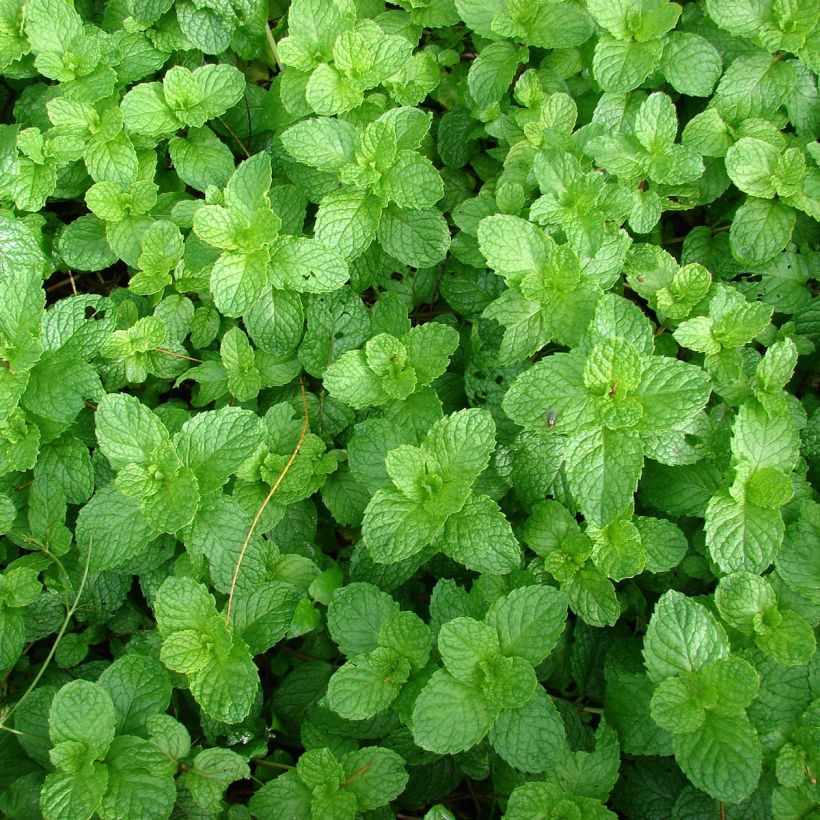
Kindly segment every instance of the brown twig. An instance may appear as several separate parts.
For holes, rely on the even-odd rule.
[[[300,391],[303,408],[303,421],[299,436],[290,457],[263,501],[257,510],[239,553],[229,592],[225,616],[226,625],[230,625],[230,616],[239,573],[246,551],[261,518],[268,504],[279,488],[282,482],[294,463],[303,443],[308,431],[309,421],[309,413],[304,383],[300,377]]]
[[[47,293],[51,293],[64,287],[70,285],[75,295],[77,294],[76,286],[73,274],[69,272],[68,277],[57,282],[46,286],[44,291]]]
[[[162,347],[156,347],[153,351],[169,355],[178,358],[190,361],[195,363],[202,364],[203,360],[197,358],[182,354],[176,352]]]
[[[244,144],[238,136],[233,130],[225,121],[221,116],[217,118],[218,120],[228,132],[235,141],[239,146],[247,158],[251,157],[250,153]]]
[[[340,784],[340,788],[347,786],[351,782],[372,768],[373,763],[369,763],[354,772],[344,781]]]
[[[295,768],[295,766],[268,761],[254,758],[250,761],[255,764],[278,769],[287,770],[291,770]]]
[[[476,816],[480,816],[481,812],[481,803],[473,787],[472,782],[468,777],[465,782],[469,793],[473,801],[476,811]]]

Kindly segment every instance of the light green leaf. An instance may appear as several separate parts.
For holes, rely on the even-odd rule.
[[[135,397],[125,394],[107,394],[99,404],[95,418],[97,437],[102,451],[114,469],[119,469],[130,464],[138,464],[145,463],[154,451],[171,441],[167,430],[152,411]]]
[[[478,108],[486,108],[492,104],[499,102],[513,80],[518,65],[527,60],[528,52],[524,47],[516,47],[512,42],[500,41],[485,46],[471,66],[467,78],[469,91]]]
[[[447,670],[457,679],[466,683],[476,683],[480,681],[486,663],[498,657],[501,652],[500,643],[496,632],[493,627],[468,617],[458,617],[444,624],[439,631],[438,648]]]
[[[80,511],[77,521],[76,540],[84,552],[90,551],[89,564],[91,571],[97,572],[118,567],[144,552],[150,541],[159,534],[149,523],[145,514],[140,506],[139,499],[125,496],[117,490],[113,482],[99,489]]]
[[[401,208],[420,209],[431,207],[444,196],[444,186],[437,170],[429,160],[414,151],[401,151],[393,163],[379,181],[382,194]]]
[[[643,454],[639,436],[631,431],[600,429],[593,429],[570,438],[567,446],[565,467],[570,489],[585,517],[597,526],[604,526],[618,516],[632,500],[643,466]]]
[[[487,614],[485,622],[496,629],[503,655],[522,657],[536,667],[551,652],[564,628],[566,619],[566,603],[562,594],[556,589],[546,586],[528,586],[519,588],[494,602]]]
[[[643,653],[647,672],[652,680],[657,681],[688,671],[697,671],[710,661],[729,656],[728,638],[722,628],[703,605],[674,590],[663,594],[656,605],[645,636]]]
[[[717,800],[737,803],[749,796],[757,784],[761,769],[761,746],[756,733],[745,714],[728,717],[710,714],[701,728],[692,732],[672,736],[676,759],[682,770],[693,784]]]
[[[518,568],[521,560],[521,550],[509,524],[497,504],[488,495],[472,495],[459,511],[448,517],[437,543],[442,552],[473,571],[504,575]]]
[[[416,700],[412,717],[413,738],[420,747],[441,754],[453,754],[472,748],[487,734],[493,722],[493,716],[481,690],[458,680],[445,670],[438,670],[432,676]]]
[[[444,260],[450,244],[450,235],[448,226],[440,211],[434,208],[406,209],[390,206],[383,213],[378,228],[378,240],[385,252],[407,265],[416,268],[432,267]]]
[[[314,228],[315,238],[325,246],[336,249],[346,260],[353,260],[360,256],[371,244],[375,238],[382,212],[382,207],[378,198],[365,191],[355,191],[339,190],[325,196],[320,204]]]
[[[136,654],[126,654],[116,660],[102,672],[98,681],[108,692],[113,702],[117,715],[117,734],[136,734],[142,731],[151,716],[164,712],[170,701],[172,689],[167,673],[157,661],[150,657]]]
[[[197,479],[200,491],[204,494],[222,486],[247,458],[251,456],[263,442],[263,430],[257,415],[249,411],[233,407],[224,407],[219,410],[201,413],[187,421],[175,437],[174,443],[181,461],[192,469]]]
[[[784,522],[778,509],[770,510],[748,502],[740,504],[726,492],[720,492],[711,499],[705,513],[706,541],[712,558],[725,573],[743,570],[757,573],[761,572],[772,563],[782,542],[784,531]]]
[[[225,790],[234,781],[247,779],[250,775],[249,765],[240,755],[230,749],[220,748],[209,748],[198,753],[190,767],[181,778],[191,793],[197,805],[203,809],[218,813],[223,807],[222,797]]]
[[[563,723],[552,700],[542,687],[538,686],[528,701],[517,708],[502,711],[490,731],[490,740],[495,750],[509,765],[528,773],[545,772],[557,756],[563,754],[565,749],[565,732]]]
[[[344,121],[328,117],[317,117],[303,120],[294,124],[283,133],[281,139],[286,151],[296,160],[323,171],[336,171],[355,161],[355,150],[358,137],[356,130],[352,125]]]
[[[795,211],[778,200],[759,199],[750,197],[738,209],[730,227],[730,239],[732,250],[738,261],[747,264],[764,264],[785,248],[791,237],[796,219]]]
[[[396,655],[393,663],[384,664],[386,659],[381,658],[374,664],[367,655],[354,657],[337,670],[328,683],[327,697],[330,708],[342,717],[351,720],[362,720],[372,717],[389,706],[397,696],[409,673],[409,664]]]
[[[662,64],[662,69],[669,83],[681,94],[698,97],[709,97],[722,72],[722,61],[721,54],[710,41],[700,35],[688,32],[672,32],[664,49]]]
[[[72,742],[83,744],[92,758],[103,759],[114,738],[117,719],[114,704],[107,690],[98,684],[83,680],[76,680],[65,685],[57,693],[52,702],[49,714],[49,735],[53,744]]]
[[[404,767],[404,761],[394,750],[373,746],[367,746],[342,756],[341,761],[346,782],[345,790],[356,796],[356,803],[358,811],[368,811],[384,806],[399,796],[404,790],[409,778]]]
[[[505,412],[513,421],[529,430],[540,432],[553,430],[557,433],[576,432],[591,424],[595,418],[589,395],[583,380],[585,359],[574,354],[558,353],[542,359],[518,377],[504,396],[502,406]]]
[[[370,583],[352,582],[337,590],[328,608],[327,622],[330,634],[343,653],[349,657],[372,651],[379,645],[379,635],[384,625],[392,615],[398,611],[398,606],[392,598]]]

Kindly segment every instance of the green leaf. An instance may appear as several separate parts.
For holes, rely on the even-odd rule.
[[[154,82],[140,84],[131,89],[123,99],[121,105],[126,129],[132,133],[156,139],[169,136],[182,125],[166,102],[160,83]]]
[[[128,465],[145,463],[154,451],[171,441],[167,430],[153,413],[135,397],[124,394],[107,394],[99,404],[95,418],[97,438],[102,451],[114,469],[119,469]]]
[[[647,672],[652,680],[657,681],[688,671],[697,671],[710,661],[729,656],[729,644],[725,632],[703,605],[676,591],[669,591],[662,595],[655,607],[645,636],[643,653]]]
[[[291,584],[277,581],[267,581],[257,585],[250,593],[237,593],[231,614],[232,622],[237,633],[248,646],[251,654],[256,655],[265,652],[285,637],[293,619],[297,605],[302,598],[300,590]]]
[[[96,572],[117,567],[143,553],[158,533],[149,522],[140,505],[139,499],[125,496],[111,483],[101,488],[81,510],[77,520],[76,539],[84,552],[90,552],[89,565],[91,571]]]
[[[404,767],[404,760],[393,750],[376,746],[367,746],[343,756],[340,761],[344,771],[345,790],[356,796],[357,810],[362,811],[369,811],[386,805],[400,795],[404,790],[409,778]]]
[[[571,438],[567,445],[565,467],[570,488],[581,510],[589,521],[599,526],[603,526],[615,519],[630,503],[643,467],[643,454],[639,437],[630,431],[594,429]]]
[[[205,713],[217,720],[227,723],[238,723],[245,719],[250,712],[258,693],[259,685],[258,671],[251,658],[247,647],[235,640],[230,650],[223,655],[212,655],[208,662],[189,677],[191,692]]]
[[[191,523],[197,511],[200,501],[198,483],[193,471],[189,468],[182,468],[176,474],[157,483],[156,491],[141,500],[141,507],[148,525],[158,533],[174,533]]]
[[[0,661],[0,670],[9,670],[15,665],[21,656],[26,645],[26,635],[25,622],[22,614],[17,608],[4,608],[0,609]]]
[[[198,414],[185,423],[175,437],[174,442],[181,461],[192,469],[202,494],[220,488],[255,451],[263,442],[263,430],[258,417],[250,411],[229,407]]]
[[[328,704],[337,714],[349,720],[364,720],[387,708],[396,698],[409,673],[409,664],[392,651],[375,649],[371,655],[356,656],[337,670],[329,681],[327,694]],[[387,657],[388,652],[395,657]]]
[[[211,581],[215,589],[227,593],[232,585],[241,550],[251,526],[252,514],[243,510],[236,499],[220,494],[212,494],[205,498],[190,527],[184,534],[184,540],[187,550],[195,555],[204,555],[209,563]],[[265,580],[268,551],[259,537],[249,539],[236,580],[236,590],[241,593],[248,592]]]
[[[390,488],[378,490],[374,495],[365,510],[362,526],[362,537],[371,555],[378,563],[393,563],[415,555],[431,542],[443,523],[441,517],[426,512],[421,504],[408,498],[397,490]]]
[[[636,42],[617,39],[604,35],[596,45],[593,63],[593,71],[595,78],[606,92],[624,93],[638,87],[658,65],[662,57],[663,49],[660,40],[652,39],[642,42]]]
[[[591,626],[601,627],[614,624],[621,615],[621,608],[614,587],[608,578],[590,562],[586,562],[562,587],[570,607],[582,620]]]
[[[783,520],[779,510],[767,509],[748,502],[740,504],[726,492],[720,492],[711,498],[705,514],[706,541],[713,559],[725,573],[743,570],[754,572],[761,572],[772,563],[782,542],[784,530]]]
[[[780,617],[779,623],[767,629],[757,629],[761,633],[756,636],[757,646],[767,655],[784,666],[795,666],[810,663],[815,653],[816,647],[816,638],[811,624],[798,614],[789,610],[783,610],[779,613]]]
[[[46,820],[67,820],[78,817],[90,817],[101,805],[108,783],[109,777],[107,767],[95,762],[81,772],[53,772],[46,777],[40,796],[40,808]]]
[[[726,167],[727,173],[737,187],[742,191],[755,197],[771,199],[775,196],[774,175],[776,163],[780,153],[776,147],[760,139],[743,137],[728,149],[726,156]]]
[[[379,646],[379,635],[384,625],[392,615],[398,611],[398,606],[392,598],[370,583],[353,582],[337,590],[328,608],[328,630],[342,652],[349,657],[369,652]]]
[[[171,685],[167,674],[160,664],[152,658],[135,654],[128,654],[119,658],[106,668],[100,676],[97,682],[108,691],[117,714],[117,734],[136,734],[142,732],[151,716],[165,712],[171,697]]]
[[[696,417],[706,404],[709,398],[711,390],[710,380],[705,372],[699,368],[676,359],[664,357],[653,357],[650,364],[643,370],[641,381],[635,392],[635,396],[641,404],[643,412],[639,423],[639,429],[648,431],[665,429],[685,424]]]
[[[72,742],[82,744],[92,759],[103,759],[114,738],[117,719],[114,704],[106,689],[98,684],[78,679],[63,686],[54,697],[49,714],[49,735],[53,744]]]
[[[521,657],[503,657],[499,656],[488,660],[484,667],[484,677],[482,681],[482,689],[489,702],[498,709],[513,709],[519,707],[528,701],[537,687],[537,680],[530,664]]]
[[[300,238],[283,237],[276,243],[269,265],[269,270],[273,286],[282,289],[290,289],[305,293],[323,293],[335,291],[342,287],[349,277],[348,265],[343,257],[336,251],[315,240]]]
[[[521,559],[520,547],[505,517],[495,502],[486,495],[472,495],[458,512],[448,517],[438,543],[442,552],[473,571],[502,575],[513,571],[519,567]]]
[[[347,260],[355,259],[365,252],[375,238],[382,214],[382,206],[378,198],[365,191],[350,191],[342,189],[324,196],[317,213],[314,230],[316,239],[326,247],[335,249]]]
[[[438,670],[432,676],[416,700],[412,717],[413,740],[422,748],[441,754],[454,754],[472,748],[487,734],[493,722],[493,715],[480,689],[460,681],[444,670]]]
[[[299,816],[310,816],[311,810],[311,791],[301,780],[295,771],[288,771],[283,775],[270,780],[254,793],[251,799],[250,808],[256,816],[264,816],[284,820],[288,817]]]
[[[175,169],[181,180],[194,189],[204,192],[210,186],[221,188],[227,183],[234,171],[234,159],[230,150],[207,126],[189,129],[184,138],[174,136],[169,141],[169,153]]]
[[[297,122],[283,133],[281,139],[286,151],[295,159],[323,171],[338,171],[355,160],[355,152],[358,136],[355,128],[347,122],[328,117],[317,117]]]
[[[499,41],[485,46],[471,66],[468,75],[468,87],[475,104],[480,108],[486,108],[494,103],[498,103],[512,82],[518,65],[527,60],[528,52],[526,48],[518,47],[507,41]]]
[[[526,586],[517,589],[495,602],[487,613],[486,622],[497,630],[503,655],[522,657],[536,667],[551,652],[564,628],[566,617],[566,605],[563,596],[554,588],[542,586]]]
[[[252,347],[246,335],[237,326],[227,331],[223,336],[220,348],[220,356],[227,375],[227,384],[229,392],[240,402],[249,401],[257,396],[261,388],[261,375],[256,363],[256,358]]]
[[[589,395],[583,380],[585,358],[573,354],[557,353],[542,359],[518,377],[504,396],[502,406],[505,412],[513,421],[529,430],[541,432],[551,429],[558,433],[574,432],[587,426],[593,421],[594,417]]]
[[[757,784],[761,769],[761,747],[756,732],[745,715],[727,716],[709,715],[701,728],[693,732],[673,735],[673,743],[676,760],[692,783],[715,799],[735,803],[740,802],[750,794]]]
[[[527,820],[543,812],[543,806],[550,806],[552,811],[571,816],[582,816],[591,820],[612,820],[617,816],[604,807],[599,800],[581,796],[568,795],[562,788],[552,783],[533,781],[518,787],[510,795],[505,816],[506,820]]]
[[[495,446],[495,424],[487,411],[476,409],[467,409],[458,411],[436,422],[430,429],[424,441],[424,448],[430,452],[440,467],[445,480],[459,480],[472,483],[486,467]]]
[[[688,96],[707,97],[711,94],[722,72],[722,59],[720,53],[709,40],[695,33],[683,32],[672,32],[663,52],[662,69],[669,83],[679,92]]]
[[[161,635],[169,635],[178,630],[189,629],[204,633],[208,621],[215,612],[215,601],[204,586],[189,578],[177,578],[170,576],[163,581],[156,593],[152,608]]]
[[[794,422],[784,414],[772,417],[760,406],[753,402],[746,402],[739,408],[733,429],[732,452],[736,459],[744,461],[755,469],[772,468],[790,472],[796,464],[799,452],[799,441]]]
[[[414,151],[401,151],[393,163],[380,180],[380,187],[383,195],[401,208],[420,209],[432,206],[444,196],[444,186],[438,172],[431,162]]]
[[[189,127],[197,128],[203,126],[205,122],[222,114],[241,99],[245,86],[245,77],[236,67],[226,64],[206,64],[192,71],[182,66],[176,65],[168,69],[163,79],[162,90],[166,103],[180,122]]]
[[[500,644],[496,632],[491,625],[485,624],[468,617],[460,617],[443,624],[438,637],[438,648],[447,670],[456,678],[466,683],[477,682],[481,677],[485,663],[499,656],[501,651]]]
[[[784,249],[791,237],[796,219],[795,211],[778,200],[759,199],[750,197],[738,209],[730,229],[730,239],[732,251],[739,262],[750,264],[761,264],[767,262]]]
[[[390,206],[382,214],[378,227],[378,240],[385,252],[407,265],[416,268],[433,267],[444,259],[450,244],[450,235],[448,226],[440,212],[433,208],[421,208],[414,210]]]
[[[246,779],[250,776],[250,770],[246,761],[234,751],[222,748],[210,748],[199,752],[194,759],[192,765],[183,775],[181,779],[190,791],[196,804],[202,809],[219,812],[223,807],[222,797],[226,788],[235,781]]]
[[[172,811],[176,796],[176,785],[171,774],[166,768],[167,760],[153,745],[141,738],[126,736],[115,738],[105,762],[108,770],[108,782],[100,813],[104,816],[130,816],[135,813],[147,818],[162,818]]]
[[[519,707],[502,711],[490,731],[490,741],[494,749],[509,765],[528,773],[544,773],[558,755],[564,754],[565,732],[563,724],[553,701],[539,685],[528,701]]]

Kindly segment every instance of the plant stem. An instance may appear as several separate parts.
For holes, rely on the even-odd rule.
[[[265,30],[266,44],[270,55],[279,71],[282,72],[282,65],[277,45],[268,21],[265,23]]]
[[[73,603],[67,611],[66,615],[46,658],[38,672],[23,694],[11,708],[0,723],[0,730],[10,731],[19,734],[5,725],[6,721],[11,717],[20,705],[38,684],[52,659],[61,640],[66,631],[71,620],[78,607],[88,575],[91,555],[91,544],[89,544],[84,571]]]
[[[257,510],[239,553],[229,592],[225,615],[225,624],[229,625],[234,596],[240,570],[246,551],[258,524],[269,502],[277,491],[288,472],[294,463],[308,431],[309,419],[308,405],[303,381],[300,377],[300,390],[303,408],[303,421],[299,437],[288,461],[285,465],[265,498]]]

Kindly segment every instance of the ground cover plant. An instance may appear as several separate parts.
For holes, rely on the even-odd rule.
[[[817,818],[820,763],[820,680],[815,635],[820,616],[820,418],[817,369],[820,183],[817,86],[820,7],[813,0],[178,0],[0,0],[0,815],[51,820],[188,817],[341,820],[604,818]]]

